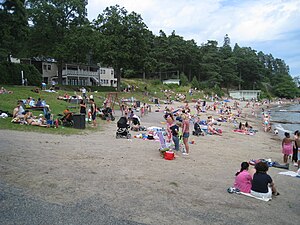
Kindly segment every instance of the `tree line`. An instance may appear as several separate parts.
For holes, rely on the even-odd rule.
[[[19,58],[42,57],[57,59],[59,71],[59,83],[62,78],[61,73],[63,63],[73,63],[94,64],[99,63],[103,66],[110,66],[114,68],[118,83],[118,89],[120,89],[120,78],[125,77],[129,78],[140,77],[147,79],[157,76],[161,78],[161,74],[166,74],[170,71],[177,71],[177,75],[186,76],[191,85],[196,88],[217,90],[224,89],[261,89],[266,97],[278,96],[291,98],[299,95],[299,90],[295,82],[289,73],[289,66],[281,59],[275,58],[270,54],[266,54],[260,51],[258,52],[250,47],[241,47],[237,43],[231,46],[229,35],[225,35],[223,43],[219,46],[218,42],[214,40],[209,40],[199,46],[194,40],[186,40],[181,36],[177,35],[174,30],[169,36],[162,29],[157,36],[150,31],[140,15],[134,12],[129,12],[124,8],[117,5],[108,7],[90,22],[87,17],[86,0],[1,0],[0,5],[0,60],[6,60],[9,54]]]

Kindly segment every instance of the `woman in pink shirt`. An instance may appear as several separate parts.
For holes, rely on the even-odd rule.
[[[252,185],[252,177],[248,171],[249,167],[249,163],[245,162],[242,162],[240,171],[236,173],[236,179],[235,177],[234,187],[238,189],[242,192],[246,193],[250,193]]]

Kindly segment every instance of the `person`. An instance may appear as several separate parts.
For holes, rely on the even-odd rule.
[[[256,171],[253,177],[252,183],[251,192],[250,192],[253,196],[261,198],[272,198],[272,194],[275,196],[279,195],[279,194],[276,189],[273,181],[271,177],[267,174],[268,168],[268,164],[265,162],[260,162],[256,163],[255,166]]]
[[[179,150],[179,128],[181,127],[181,123],[179,122],[178,122],[174,124],[170,127],[172,134],[172,139],[174,143],[175,147],[175,151],[178,152]]]
[[[296,130],[298,131],[295,131],[294,147],[293,152],[293,156],[294,156],[293,158],[296,163],[297,161],[298,169],[300,168],[300,131]],[[295,157],[294,155],[295,153]]]
[[[283,161],[285,163],[287,163],[289,155],[291,155],[293,152],[293,143],[291,138],[290,137],[290,133],[286,132],[284,133],[285,137],[284,139],[283,137],[282,144]]]
[[[167,136],[167,142],[170,142],[172,139],[172,132],[170,128],[170,127],[174,125],[174,119],[172,114],[166,114],[165,117],[166,115],[166,120]]]
[[[42,103],[41,98],[38,98],[38,100],[35,106],[37,107],[41,107],[42,105]]]
[[[234,185],[234,187],[238,189],[242,192],[246,193],[250,193],[252,185],[252,177],[248,171],[249,167],[249,163],[247,162],[242,162],[241,165],[241,169],[234,175],[236,175]]]
[[[189,119],[187,115],[186,114],[182,114],[182,118],[183,120],[182,125],[182,129],[183,141],[185,148],[186,152],[183,153],[183,155],[188,156],[189,154],[189,146],[188,142],[189,134]]]
[[[213,123],[211,122],[209,122],[207,126],[208,132],[208,133],[213,135],[214,134],[222,136],[222,130],[221,129],[217,129],[213,127]]]
[[[97,107],[96,109],[96,103],[95,105],[94,99],[90,99],[91,107],[91,115],[92,119],[93,127],[96,127],[97,126],[96,119],[96,111]]]
[[[270,116],[266,114],[265,114],[263,119],[264,131],[267,132],[270,130],[270,123],[269,125],[270,121]]]
[[[294,165],[299,167],[300,167],[300,134],[299,130],[298,130],[294,132],[294,140],[293,151],[293,155],[292,160],[294,161]]]
[[[85,87],[82,87],[81,91],[82,93],[82,98],[85,99],[86,99],[86,91]]]
[[[80,102],[80,113],[86,115],[86,104],[84,100],[82,99]]]
[[[22,105],[23,105],[23,102],[20,100],[15,108],[14,107],[13,114],[13,118],[19,117],[17,118],[23,118],[26,112],[25,111]]]

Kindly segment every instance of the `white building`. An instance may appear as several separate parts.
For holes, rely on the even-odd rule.
[[[77,65],[73,64],[66,64],[63,68],[62,73],[63,84],[66,85],[92,86],[108,86],[117,87],[117,80],[114,76],[114,69],[112,68],[102,68],[98,66]]]
[[[261,91],[262,90],[235,90],[233,91],[229,91],[229,96],[234,99],[242,99],[249,100],[253,99],[257,100],[260,95]]]

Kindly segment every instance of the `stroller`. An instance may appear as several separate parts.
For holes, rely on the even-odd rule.
[[[112,113],[112,109],[110,107],[106,107],[106,108],[102,110],[103,115],[102,118],[104,120],[109,120],[114,121],[115,119],[115,118]]]
[[[117,123],[117,128],[118,128],[116,133],[116,137],[117,139],[120,138],[125,138],[129,139],[131,138],[131,134],[129,133],[128,129],[130,126],[128,125],[128,121],[126,117],[121,117]]]
[[[195,122],[194,124],[194,128],[193,135],[198,136],[202,135],[203,137],[204,133],[201,128],[199,123]]]
[[[73,117],[73,113],[69,111],[65,111],[67,112],[64,112],[64,116],[60,119],[62,126],[68,127],[72,127],[74,124]]]

